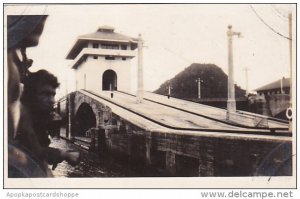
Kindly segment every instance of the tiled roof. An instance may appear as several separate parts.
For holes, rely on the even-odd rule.
[[[256,89],[255,91],[265,91],[269,90],[280,89],[281,87],[281,79],[278,80],[273,82],[261,87]],[[282,87],[285,88],[290,87],[290,78],[283,78],[282,81]]]
[[[114,32],[114,28],[109,26],[100,26],[97,31],[93,33],[82,35],[78,37],[75,43],[68,53],[66,58],[69,59],[74,59],[87,44],[88,41],[108,41],[126,43],[130,43],[134,45],[134,48],[138,47],[137,46],[138,39]]]
[[[111,40],[124,41],[128,42],[133,41],[135,41],[135,39],[131,37],[117,33],[113,32],[98,31],[96,32],[79,36],[78,39],[85,39],[102,40]]]

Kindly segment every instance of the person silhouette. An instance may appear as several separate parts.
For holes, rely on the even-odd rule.
[[[40,37],[43,31],[44,25],[48,16],[46,15],[7,15],[7,75],[7,105],[8,127],[8,177],[48,177],[53,176],[52,173],[48,168],[47,160],[51,157],[57,161],[52,163],[55,167],[58,162],[69,159],[72,164],[75,164],[79,159],[79,153],[70,152],[41,145],[34,126],[33,116],[29,110],[30,108],[23,104],[20,100],[22,95],[24,84],[30,73],[29,68],[32,64],[33,60],[27,58],[26,49],[29,47],[33,47],[38,45]]]

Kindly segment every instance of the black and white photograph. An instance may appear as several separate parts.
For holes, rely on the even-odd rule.
[[[80,4],[20,4],[4,3],[3,11],[4,114],[4,150],[4,188],[225,188],[296,188],[296,4],[291,3],[281,4],[195,4],[174,3],[160,4],[132,3]]]

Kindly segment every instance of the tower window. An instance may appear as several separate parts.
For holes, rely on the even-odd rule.
[[[127,57],[122,57],[122,61],[123,59],[125,62],[126,58]]]
[[[98,59],[98,56],[93,56],[94,59]]]
[[[115,57],[111,56],[105,56],[105,59],[108,60],[115,60]]]
[[[93,48],[99,48],[99,44],[97,43],[93,43]]]
[[[115,50],[119,49],[119,45],[109,44],[101,44],[101,48],[106,49],[117,49]]]
[[[127,45],[121,45],[121,50],[127,50]]]

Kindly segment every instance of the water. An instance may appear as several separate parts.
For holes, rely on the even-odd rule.
[[[59,164],[53,172],[54,177],[119,177],[136,176],[135,171],[132,170],[127,166],[123,164],[100,157],[97,154],[89,152],[61,138],[53,138],[50,146],[56,148],[75,150],[81,153],[80,163],[74,167],[70,165],[65,161]]]

